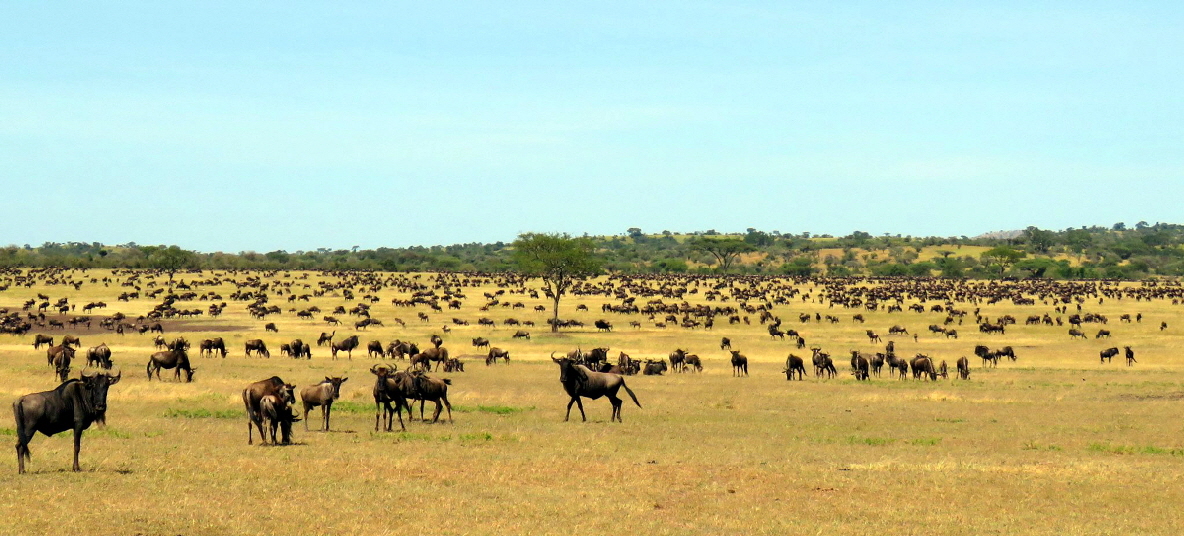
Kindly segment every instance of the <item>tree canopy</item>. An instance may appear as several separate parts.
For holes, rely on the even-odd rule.
[[[689,247],[693,250],[707,253],[713,256],[716,260],[720,271],[726,272],[739,257],[741,253],[755,251],[756,247],[740,239],[734,238],[698,237],[688,242]]]
[[[558,310],[560,299],[571,288],[572,284],[581,279],[598,274],[602,268],[601,260],[595,255],[596,244],[589,238],[573,238],[566,234],[524,233],[511,245],[514,249],[513,258],[516,265],[523,274],[540,277],[544,283],[544,291],[553,299],[553,319],[558,321]],[[552,331],[557,331],[558,327],[556,322],[552,322]]]

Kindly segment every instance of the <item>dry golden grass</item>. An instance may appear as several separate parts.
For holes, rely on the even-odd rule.
[[[147,335],[118,336],[96,328],[81,337],[85,347],[107,340],[125,377],[110,393],[109,427],[86,432],[79,473],[70,472],[70,434],[34,438],[29,474],[17,476],[13,449],[0,467],[1,533],[30,534],[59,530],[88,534],[505,534],[639,533],[648,534],[1179,534],[1184,445],[1178,407],[1184,394],[1177,327],[1159,333],[1159,321],[1184,328],[1179,305],[1109,301],[1085,307],[1112,317],[1113,341],[1069,341],[1064,328],[1013,326],[1005,337],[980,335],[969,322],[960,341],[928,336],[925,326],[942,321],[937,313],[869,313],[866,326],[850,322],[852,312],[810,303],[777,308],[787,325],[834,353],[843,371],[847,349],[874,350],[862,332],[902,323],[920,338],[896,338],[900,354],[927,353],[952,365],[960,355],[972,356],[972,381],[906,382],[888,379],[787,382],[780,371],[789,343],[771,341],[760,325],[717,326],[713,332],[627,327],[632,317],[609,317],[618,327],[611,335],[586,331],[553,335],[536,326],[533,341],[513,341],[499,321],[510,316],[542,322],[545,315],[528,310],[542,301],[526,299],[527,312],[497,309],[486,314],[500,323],[496,330],[476,327],[482,289],[465,289],[469,299],[461,311],[432,314],[430,324],[417,321],[413,310],[391,307],[395,291],[382,291],[373,315],[388,325],[362,333],[362,341],[408,339],[422,343],[452,316],[475,321],[444,336],[453,354],[474,354],[468,339],[484,335],[513,354],[512,364],[489,367],[469,358],[466,373],[451,374],[454,424],[408,423],[407,433],[375,433],[369,368],[375,361],[356,351],[353,360],[332,361],[317,347],[312,362],[278,358],[278,345],[297,337],[315,341],[324,323],[273,317],[281,333],[269,334],[234,301],[223,318],[198,322],[249,329],[223,333],[233,353],[227,359],[196,359],[196,383],[147,382],[142,371],[152,346]],[[623,424],[611,424],[606,400],[586,402],[590,422],[561,422],[566,401],[548,353],[602,345],[640,357],[659,357],[680,346],[704,357],[704,374],[626,378],[645,408],[625,406]],[[248,446],[239,392],[247,383],[273,375],[306,386],[328,375],[349,375],[329,433],[306,432],[298,422],[293,447]],[[0,398],[7,400],[56,385],[29,337],[0,336]],[[115,302],[118,288],[87,285],[80,291],[40,286],[0,293],[0,307],[15,307],[37,291],[81,303],[99,298],[135,317],[155,301]],[[984,371],[969,350],[977,343],[1015,346],[1020,361]],[[717,340],[726,335],[752,360],[749,378],[733,378]],[[1139,351],[1137,367],[1097,363],[1098,349],[1127,343]],[[604,298],[569,298],[563,304],[564,317],[595,321]],[[244,339],[264,338],[274,352],[270,360],[242,357]],[[816,312],[842,317],[841,324],[797,324],[797,312]],[[987,315],[1044,313],[1048,307],[984,306]],[[1143,324],[1118,324],[1119,313],[1144,313]],[[312,301],[327,311],[346,300],[326,296]],[[0,430],[12,445],[12,421],[5,415]],[[586,303],[593,311],[575,313],[577,303]],[[214,334],[193,331],[191,342]]]

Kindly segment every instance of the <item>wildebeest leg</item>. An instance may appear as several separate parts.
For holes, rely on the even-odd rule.
[[[76,422],[74,430],[74,445],[73,468],[75,472],[80,472],[79,457],[80,447],[83,430],[81,423]]]
[[[378,432],[380,429],[380,422],[387,412],[383,408],[381,403],[376,401],[376,409],[375,432]],[[387,427],[387,431],[389,431],[390,425],[389,426],[390,419],[388,416],[387,420],[388,424]],[[390,402],[386,403],[388,410],[389,408],[389,403]],[[306,421],[307,419],[307,410],[306,412]]]
[[[444,406],[438,398],[435,402],[436,405],[433,418],[433,424],[438,422],[438,420]]]
[[[579,409],[581,413],[582,421],[582,422],[586,422],[586,415],[583,407],[582,402],[579,397],[576,397],[576,402]]]
[[[578,397],[572,397],[569,401],[567,408],[567,412],[564,421],[566,422],[569,420],[571,407],[578,401]]]
[[[324,425],[324,431],[330,431],[330,421],[331,405],[331,401],[321,406],[323,407]]]
[[[424,407],[426,403],[426,400],[421,399],[420,402],[421,418],[421,422],[425,420],[424,417]]]
[[[609,394],[608,397],[612,407],[612,414],[610,418],[610,422],[615,421],[621,422],[620,414],[623,403],[622,400],[613,395]]]
[[[309,413],[312,407],[309,403],[306,402],[303,404],[304,408],[304,416],[303,420],[305,423],[306,432],[309,431],[308,423],[309,417]]]

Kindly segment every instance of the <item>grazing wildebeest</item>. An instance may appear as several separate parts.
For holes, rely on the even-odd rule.
[[[1073,338],[1077,338],[1079,337],[1083,339],[1087,339],[1087,337],[1081,330],[1075,329],[1069,329],[1068,334]]]
[[[530,332],[520,330],[511,336],[515,339],[520,338],[524,338],[528,340],[531,340]]]
[[[98,346],[89,348],[87,352],[87,366],[95,365],[108,370],[112,367],[111,352],[110,348],[104,343]]]
[[[398,372],[397,368],[390,367],[384,364],[382,365],[374,365],[370,370],[376,377],[376,382],[373,390],[373,394],[376,405],[376,417],[375,432],[379,431],[379,427],[382,417],[386,417],[385,431],[392,431],[394,417],[397,413],[402,431],[406,431],[404,422],[401,415],[402,409],[406,406],[410,419],[411,415],[411,409],[394,375]],[[391,408],[391,402],[395,402],[395,407]]]
[[[163,336],[164,335],[157,335],[153,340],[154,347],[159,348],[167,348],[167,342]]]
[[[722,337],[720,345],[721,350],[730,350],[732,347],[730,338],[726,337]]]
[[[895,326],[890,327],[888,331],[890,335],[903,334],[908,334],[908,330],[904,327],[897,325],[893,325]]]
[[[945,331],[945,334],[947,338],[952,338],[957,339],[958,337],[958,332],[956,329],[953,329]]]
[[[484,347],[489,348],[490,344],[489,340],[483,337],[472,338],[472,345],[477,348],[481,348]]]
[[[734,377],[740,376],[742,372],[744,376],[748,376],[748,361],[745,356],[741,355],[739,351],[731,350],[731,362],[733,369]]]
[[[350,360],[352,360],[352,350],[359,346],[359,338],[356,334],[351,336],[339,342],[330,343],[332,355],[332,359],[337,359],[337,355],[339,351],[346,351]]]
[[[20,397],[13,404],[13,408],[17,439],[16,450],[18,458],[18,474],[25,473],[25,459],[31,459],[31,452],[28,446],[36,432],[49,436],[72,429],[74,433],[74,455],[73,471],[81,471],[78,460],[82,434],[94,421],[102,422],[105,414],[108,388],[119,382],[121,375],[111,376],[106,373],[85,374],[79,379],[67,380],[53,390],[29,394]]]
[[[382,358],[385,354],[384,349],[380,341],[374,340],[368,343],[367,349],[369,357],[375,357],[375,355]]]
[[[71,363],[75,353],[74,349],[69,346],[61,345],[52,347],[47,352],[49,362],[54,368],[54,374],[60,378],[60,381],[65,382],[68,378],[69,373],[71,369]]]
[[[957,367],[959,378],[963,380],[968,380],[970,372],[968,359],[964,356],[959,358],[957,362]]]
[[[295,385],[286,383],[277,376],[273,377],[250,384],[243,390],[242,395],[248,418],[249,444],[253,444],[253,425],[258,428],[262,440],[266,442],[263,426],[263,416],[261,412],[260,403],[265,396],[276,396],[281,397],[290,404],[295,403],[294,391]]]
[[[272,445],[282,444],[288,446],[291,442],[291,425],[301,419],[296,417],[292,406],[294,402],[291,388],[285,388],[280,395],[266,395],[260,399],[259,405],[261,422],[268,425]],[[281,431],[280,439],[277,443],[277,428]],[[266,436],[262,439],[266,443]]]
[[[1125,351],[1125,355],[1127,363],[1127,366],[1131,366],[1137,362],[1135,358],[1135,354],[1130,346],[1124,346]]]
[[[184,349],[156,352],[151,356],[146,368],[149,382],[154,372],[158,380],[160,380],[160,369],[175,369],[175,379],[180,382],[180,374],[183,369],[186,373],[186,382],[192,382],[193,373],[197,370],[191,366],[189,359]]]
[[[267,323],[265,326],[265,331],[270,332],[277,332],[278,334],[278,329],[274,323]]]
[[[331,333],[327,334],[323,332],[320,335],[317,341],[317,346],[322,346],[326,344],[332,344],[332,340],[335,335],[335,330]]]
[[[627,386],[622,376],[616,374],[595,372],[566,358],[555,359],[553,352],[551,359],[559,365],[561,373],[560,379],[565,391],[570,398],[564,421],[568,421],[572,404],[577,404],[581,413],[582,420],[586,422],[586,415],[580,398],[598,399],[603,396],[608,398],[612,406],[612,414],[610,421],[615,420],[621,423],[621,411],[623,404],[621,399],[616,396],[622,387],[640,409],[641,406],[634,393]]]
[[[665,361],[655,361],[647,360],[643,369],[643,375],[662,375],[667,369],[667,365]]]
[[[509,351],[495,347],[491,347],[487,355],[486,360],[487,366],[496,363],[497,359],[501,357],[507,364],[510,359]]]
[[[270,354],[265,343],[260,339],[253,339],[245,341],[245,353],[249,358],[254,351],[257,356],[261,356],[269,358]]]
[[[703,367],[700,359],[698,355],[694,354],[687,354],[684,359],[684,371],[689,368],[695,372],[702,372]]]
[[[44,344],[53,347],[54,338],[46,335],[41,334],[37,334],[33,343],[34,349],[38,349]]]
[[[946,361],[942,360],[937,369],[937,375],[944,379],[948,379],[948,367]]]
[[[1110,360],[1115,356],[1119,354],[1119,351],[1117,347],[1111,347],[1100,352],[1100,362],[1105,363]]]
[[[793,354],[789,354],[786,361],[786,367],[784,371],[787,377],[787,381],[792,380],[795,372],[797,373],[798,379],[799,381],[804,379],[805,368],[803,359]]]
[[[348,378],[326,376],[323,382],[301,389],[300,396],[304,409],[304,419],[306,431],[308,431],[308,414],[313,407],[321,406],[323,415],[323,431],[329,431],[331,407],[334,401],[339,399],[341,386]]]
[[[80,349],[81,344],[79,338],[75,336],[71,335],[64,335],[62,340],[62,344],[68,346],[73,346]]]
[[[149,326],[149,332],[163,334],[164,332],[162,325],[159,323],[155,323]]]
[[[1104,338],[1110,338],[1111,334],[1109,330],[1108,330],[1103,329],[1099,330],[1095,337],[1095,339]]]
[[[936,381],[937,377],[937,374],[931,359],[922,354],[917,354],[917,356],[912,360],[911,365],[914,379],[920,379],[923,374],[928,375],[931,381]]]
[[[199,355],[206,357],[213,357],[214,352],[219,352],[224,359],[228,354],[224,341],[220,336],[212,339],[206,339],[201,342],[199,346]]]

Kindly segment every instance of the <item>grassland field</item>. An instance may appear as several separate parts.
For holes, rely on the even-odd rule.
[[[155,534],[1107,534],[1179,534],[1184,528],[1184,422],[1180,418],[1184,387],[1184,307],[1165,301],[1087,300],[1083,311],[1108,315],[1111,338],[1072,340],[1064,327],[1023,326],[1025,316],[1053,311],[1051,306],[982,305],[985,316],[1015,315],[1021,321],[1001,336],[980,334],[969,318],[957,340],[929,334],[925,326],[942,323],[943,314],[852,311],[813,302],[778,305],[773,312],[837,358],[839,378],[787,382],[781,368],[792,345],[771,339],[753,314],[751,326],[717,321],[713,330],[660,329],[643,317],[600,313],[605,296],[563,298],[560,315],[584,321],[589,327],[551,335],[533,306],[547,302],[515,294],[501,299],[526,303],[526,311],[497,307],[481,313],[485,288],[463,288],[468,297],[460,311],[397,308],[390,301],[410,294],[384,288],[371,314],[386,324],[359,332],[363,345],[350,359],[331,360],[327,349],[314,347],[311,361],[279,357],[278,346],[297,337],[313,342],[322,331],[353,335],[352,316],[335,329],[318,320],[300,320],[287,309],[316,305],[325,311],[354,303],[330,294],[294,304],[272,296],[285,312],[260,321],[247,314],[245,302],[229,301],[222,317],[165,322],[167,337],[224,337],[231,352],[226,359],[194,357],[195,382],[147,381],[143,369],[153,349],[150,335],[119,335],[96,326],[78,331],[84,348],[107,342],[123,378],[109,393],[108,425],[84,433],[80,473],[70,471],[71,435],[34,438],[28,475],[17,475],[14,449],[0,459],[0,533]],[[452,355],[478,354],[469,341],[478,335],[511,352],[512,362],[488,367],[479,359],[466,357],[466,372],[448,374],[454,423],[408,422],[406,433],[374,433],[371,365],[363,347],[369,341],[413,340],[424,346],[431,334],[442,334]],[[704,373],[626,377],[644,407],[625,405],[621,424],[610,422],[607,401],[585,401],[589,422],[563,422],[566,398],[548,354],[595,346],[655,360],[680,347],[704,358]],[[248,446],[241,391],[248,383],[275,375],[304,387],[333,374],[350,377],[333,411],[332,432],[317,432],[319,417],[296,424],[295,446]],[[891,338],[905,357],[922,352],[952,365],[962,355],[971,357],[971,380],[901,381],[885,376],[858,383],[846,372],[848,350],[879,351],[863,333],[870,328],[883,335],[896,323],[919,335]],[[24,336],[0,335],[0,400],[57,386],[33,335],[63,333],[37,329]],[[16,309],[39,292],[79,305],[102,299],[110,305],[92,316],[145,314],[159,299],[115,300],[125,286],[14,286],[0,294],[0,308]],[[977,344],[1013,346],[1020,358],[986,370],[970,350]],[[750,377],[736,379],[718,342],[725,335],[750,359]],[[1099,364],[1098,350],[1128,344],[1136,350],[1139,364]],[[531,341],[514,339],[502,320],[535,320]],[[243,342],[261,337],[273,351],[270,359],[244,357]],[[841,323],[797,323],[801,312],[837,315]],[[15,444],[14,424],[8,410],[0,420],[0,436]],[[613,333],[597,333],[591,322],[604,317],[615,324]],[[1118,323],[1119,314],[1142,312],[1142,323]],[[195,289],[230,295],[233,284]],[[442,333],[452,316],[471,322]],[[495,329],[476,325],[481,316],[498,321]],[[192,301],[177,306],[204,309],[210,302]],[[279,333],[264,333],[265,322],[276,322]],[[855,312],[868,317],[865,325],[850,321]],[[110,272],[90,270],[85,278],[110,276]]]

